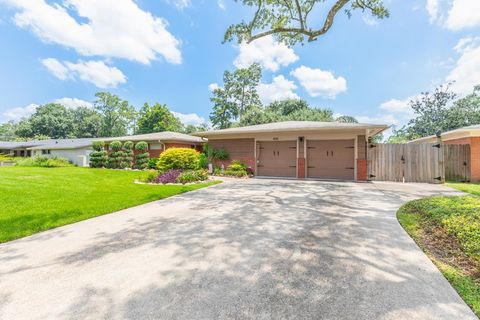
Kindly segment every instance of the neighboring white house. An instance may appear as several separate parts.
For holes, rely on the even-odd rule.
[[[66,158],[74,164],[78,166],[89,166],[89,156],[92,151],[92,141],[97,139],[86,139],[68,139],[50,140],[43,145],[27,148],[27,150],[31,151],[31,156],[38,156],[57,157]]]

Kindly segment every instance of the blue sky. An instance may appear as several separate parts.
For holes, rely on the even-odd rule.
[[[223,33],[229,24],[250,18],[251,12],[232,0],[55,0],[0,0],[0,35],[3,45],[0,53],[0,122],[18,119],[34,111],[36,105],[56,101],[72,106],[92,103],[96,91],[109,91],[119,95],[138,108],[145,102],[164,102],[186,122],[197,123],[207,120],[211,109],[211,88],[221,84],[223,71],[254,62],[263,64],[264,72],[259,91],[264,102],[291,97],[301,97],[314,106],[331,108],[335,113],[354,115],[361,121],[402,125],[412,116],[406,103],[409,98],[450,80],[456,80],[453,90],[466,95],[475,84],[480,84],[480,1],[466,0],[385,0],[392,17],[379,21],[362,12],[354,12],[351,20],[339,13],[330,32],[315,42],[288,48],[266,38],[249,45],[222,44]],[[319,9],[313,23],[320,24],[324,15]]]

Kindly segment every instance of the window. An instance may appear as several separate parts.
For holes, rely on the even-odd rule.
[[[42,150],[42,154],[45,155],[46,155],[49,154],[47,155],[51,154],[51,150]]]

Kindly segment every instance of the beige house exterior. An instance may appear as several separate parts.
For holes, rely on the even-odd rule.
[[[240,160],[252,169],[257,176],[298,178],[329,179],[357,181],[367,181],[367,154],[368,140],[388,128],[386,125],[328,122],[302,121],[289,121],[203,132],[194,134],[207,139],[210,148],[225,148],[228,152],[231,158],[222,164],[226,165],[233,160]]]

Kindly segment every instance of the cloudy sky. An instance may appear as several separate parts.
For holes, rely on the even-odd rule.
[[[264,68],[263,80],[258,89],[264,103],[287,98],[304,98],[314,106],[331,108],[335,113],[355,115],[360,121],[401,125],[412,115],[406,104],[408,99],[439,84],[455,80],[454,90],[461,94],[470,92],[474,84],[480,84],[480,0],[385,0],[392,16],[388,19],[379,21],[357,11],[350,20],[344,14],[338,15],[330,32],[315,42],[290,48],[277,44],[270,38],[264,38],[250,45],[222,44],[223,33],[229,24],[250,18],[251,12],[231,0],[0,0],[0,36],[2,43],[0,54],[0,122],[19,119],[33,112],[37,105],[56,101],[72,107],[83,105],[91,106],[96,91],[108,90],[128,100],[138,108],[145,102],[166,103],[183,121],[194,124],[209,120],[211,89],[221,84],[223,71],[259,62]],[[320,14],[316,25],[323,22]]]

